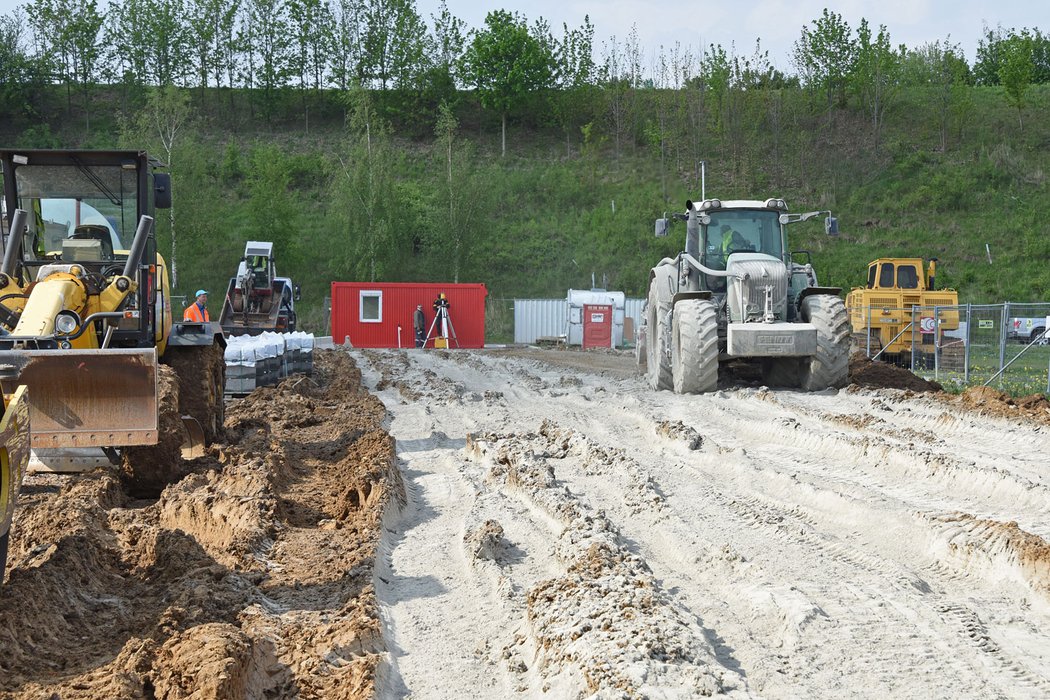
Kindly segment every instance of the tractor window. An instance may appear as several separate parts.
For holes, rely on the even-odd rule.
[[[877,265],[869,265],[868,275],[867,288],[871,289],[875,288],[876,275],[877,271]]]
[[[900,288],[907,289],[914,289],[918,288],[918,279],[915,267],[911,265],[903,265],[898,267],[897,276],[897,284]]]
[[[726,259],[731,252],[757,252],[783,259],[783,240],[777,212],[765,210],[725,210],[711,213],[711,223],[704,228],[702,246],[706,265],[718,269],[725,269]]]
[[[891,263],[883,263],[881,267],[879,279],[879,287],[884,288],[893,288],[895,279],[894,270],[894,265]]]

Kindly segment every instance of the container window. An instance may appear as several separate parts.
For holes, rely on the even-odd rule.
[[[360,291],[359,304],[360,311],[359,320],[364,323],[382,323],[382,291]]]

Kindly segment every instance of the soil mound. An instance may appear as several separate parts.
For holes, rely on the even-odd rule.
[[[989,415],[1008,418],[1024,417],[1050,424],[1050,402],[1044,394],[1035,394],[1019,398],[1015,398],[1006,393],[990,387],[979,386],[969,388],[960,395],[957,400],[967,408]]]
[[[360,387],[360,372],[346,353],[318,353],[315,377],[296,376],[230,405],[225,424],[226,442],[214,444],[208,456],[192,463],[192,472],[163,489],[158,500],[136,500],[115,469],[73,477],[31,476],[20,498],[12,533],[9,579],[0,594],[0,698],[90,698],[371,697],[383,643],[372,581],[381,514],[391,498],[404,501],[403,484],[394,462],[393,440],[381,429],[384,406]]]
[[[883,362],[870,360],[864,353],[857,352],[850,356],[849,369],[850,382],[856,385],[869,388],[881,388],[908,390],[919,392],[939,392],[944,390],[939,383],[926,380],[914,374],[907,369]]]

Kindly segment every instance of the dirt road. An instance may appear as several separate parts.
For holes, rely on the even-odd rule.
[[[1043,397],[1010,403],[992,390],[975,390],[960,399],[867,387],[810,395],[739,384],[708,396],[686,397],[648,391],[628,354],[490,349],[486,351],[331,351],[320,355],[314,377],[295,377],[228,404],[224,434],[205,457],[164,472],[184,475],[152,499],[140,498],[115,468],[77,476],[31,476],[18,502],[6,584],[0,591],[0,698],[203,700],[238,698],[690,698],[703,695],[776,698],[1038,698],[1050,696],[1050,465],[1050,406]],[[878,386],[898,381],[891,367],[857,365],[855,381]]]
[[[471,697],[693,697],[704,694],[782,698],[817,697],[1032,698],[1050,695],[1050,422],[987,414],[929,395],[865,387],[814,394],[741,387],[694,398],[647,390],[628,356],[541,351],[427,352],[352,351],[366,383],[385,404],[407,493],[407,506],[386,516],[375,585],[389,658],[378,680],[379,697],[448,698]]]

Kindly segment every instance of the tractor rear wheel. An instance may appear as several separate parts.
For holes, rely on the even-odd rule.
[[[801,304],[801,315],[803,320],[814,325],[817,331],[817,347],[814,355],[801,361],[800,386],[804,391],[816,391],[828,388],[842,388],[848,381],[848,368],[850,341],[850,328],[848,314],[842,300],[833,295],[813,295],[805,298]]]
[[[646,340],[647,360],[647,376],[650,387],[655,390],[672,389],[672,376],[670,359],[665,351],[664,345],[667,335],[664,331],[666,327],[669,305],[659,303],[655,288],[651,285],[649,293],[647,307],[647,336]]]
[[[685,299],[675,305],[672,324],[672,367],[673,387],[676,394],[691,394],[709,392],[718,388],[718,328],[716,307],[710,300],[696,299]]]

